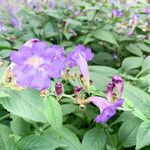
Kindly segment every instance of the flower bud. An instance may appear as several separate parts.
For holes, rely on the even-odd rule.
[[[106,96],[109,102],[111,102],[113,98],[113,90],[115,86],[116,85],[112,82],[111,82],[107,85]]]
[[[117,93],[119,97],[118,97],[119,99],[122,93],[124,88],[124,84],[123,80],[119,75],[115,75],[114,77],[113,75],[112,82],[114,83],[117,90]]]
[[[75,95],[79,95],[83,88],[81,87],[83,86],[76,86],[74,89],[74,91]]]
[[[55,84],[55,92],[57,96],[60,96],[63,92],[63,87],[62,83],[58,82]]]

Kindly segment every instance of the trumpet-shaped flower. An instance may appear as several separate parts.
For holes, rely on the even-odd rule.
[[[123,91],[124,85],[124,83],[121,77],[117,75],[115,75],[112,79],[112,81],[108,84],[107,88],[106,93],[107,100],[101,97],[93,96],[89,98],[89,101],[93,103],[95,105],[100,109],[100,115],[97,116],[95,120],[97,124],[98,123],[100,122],[102,123],[106,123],[110,118],[116,114],[116,109],[122,105],[124,101],[125,100],[121,98],[121,95]],[[115,90],[116,88],[116,92],[115,94]]]
[[[93,57],[94,56],[91,50],[91,49],[88,48],[82,45],[77,45],[79,46],[76,46],[74,50],[68,54],[67,59],[68,63],[69,61],[69,66],[71,67],[78,66],[81,72],[81,73],[86,80],[89,81],[89,73],[87,61],[91,60]]]
[[[124,101],[123,99],[120,99],[115,102],[116,103],[111,103],[109,102],[105,99],[100,97],[94,96],[92,97],[90,97],[90,102],[91,102],[98,107],[100,111],[100,115],[97,116],[95,120],[96,122],[97,123],[102,122],[100,123],[105,123],[112,117],[116,114],[116,109],[122,105]]]
[[[49,48],[47,44],[36,39],[32,39],[24,44],[19,50],[18,52],[13,52],[10,57],[10,59],[14,64],[15,62],[15,67],[13,68],[12,73],[16,76],[16,80],[17,84],[23,87],[28,87],[34,89],[43,90],[49,87],[51,78],[59,78],[61,75],[62,70],[65,69],[65,65],[64,61],[57,59],[55,59],[53,58],[57,56],[54,53],[52,57],[49,53]]]

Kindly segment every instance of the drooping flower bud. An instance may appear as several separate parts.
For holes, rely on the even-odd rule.
[[[59,96],[63,93],[63,87],[62,83],[58,82],[55,84],[55,91],[58,97]]]
[[[111,82],[107,85],[106,96],[109,102],[111,102],[113,98],[113,90],[115,86],[116,85],[112,82]]]
[[[78,96],[82,90],[83,88],[81,86],[76,86],[74,89],[75,96],[76,94]]]
[[[118,98],[120,98],[124,88],[124,84],[123,80],[119,75],[115,75],[114,77],[113,75],[112,82],[114,83],[117,90],[117,92]]]

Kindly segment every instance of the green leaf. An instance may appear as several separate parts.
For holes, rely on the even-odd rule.
[[[8,127],[4,125],[0,124],[0,149],[3,149],[1,150],[5,149],[5,148],[8,143],[10,134],[12,133],[9,127]]]
[[[65,150],[82,150],[82,146],[77,136],[69,129],[65,127],[62,128],[61,143],[64,144],[66,146]]]
[[[79,108],[79,107],[73,104],[64,104],[62,105],[61,106],[63,115],[67,115],[72,113],[80,109]]]
[[[117,42],[111,33],[112,32],[107,31],[103,29],[98,29],[96,30],[91,33],[94,38],[95,36],[95,38],[100,40],[105,41],[112,44],[118,45]]]
[[[104,66],[89,66],[89,70],[92,72],[96,72],[100,74],[102,74],[106,76],[111,77],[115,75],[119,74],[118,70],[115,69],[110,67]]]
[[[150,53],[150,46],[147,44],[142,43],[138,43],[138,46],[142,51]]]
[[[111,79],[112,76],[120,73],[116,70],[110,67],[102,66],[89,66],[90,75],[91,79],[92,80],[94,85],[95,85],[97,89],[101,90],[105,90],[106,86]]]
[[[110,78],[105,75],[97,73],[98,72],[90,72],[90,77],[94,85],[97,89],[102,90],[104,91],[106,87],[106,86],[110,80]]]
[[[40,96],[38,91],[33,91],[35,90],[28,89],[21,91],[17,91],[5,88],[6,89],[1,89],[2,91],[11,96],[12,97],[2,97],[0,101],[0,105],[1,103],[5,109],[6,109],[13,114],[14,114],[23,118],[35,121],[42,122],[46,122],[46,119],[44,113],[44,105],[43,101]]]
[[[59,140],[60,139],[56,139],[52,137],[54,136],[46,135],[31,135],[29,136],[28,136],[24,138],[20,141],[18,143],[18,148],[21,150],[55,150],[57,148],[62,146],[62,145]]]
[[[17,116],[13,115],[12,118],[13,119],[10,124],[11,126],[11,130],[12,130],[14,134],[21,136],[24,136],[29,134],[30,132],[30,124],[26,122],[26,121],[21,118]]]
[[[0,41],[0,49],[4,49],[11,48],[11,44],[7,41],[6,40],[4,41]]]
[[[136,143],[136,136],[139,125],[140,127],[141,121],[141,120],[137,118],[133,119],[132,118],[132,122],[130,119],[125,121],[121,126],[119,130],[118,135],[119,145],[125,147],[130,147],[135,145]]]
[[[59,19],[63,19],[63,15],[62,17],[63,14],[58,12],[57,10],[48,9],[43,11],[46,15],[47,15],[53,18]]]
[[[0,91],[0,98],[3,97],[12,97],[6,93],[2,91]]]
[[[47,119],[51,126],[51,128],[59,134],[61,133],[62,121],[62,110],[60,104],[58,102],[53,96],[49,96],[47,99],[46,98],[44,102],[45,108],[45,115]]]
[[[9,50],[5,49],[7,50],[1,50],[0,53],[0,57],[4,59],[5,58],[9,57],[12,51],[13,50]]]
[[[96,54],[95,55],[92,61],[93,62],[97,65],[107,65],[112,64],[113,59],[111,54],[110,54],[106,52],[100,52]]]
[[[150,56],[147,56],[144,60],[142,67],[142,68],[141,72],[146,73],[144,72],[149,73],[150,71]]]
[[[87,134],[85,134],[82,142],[84,150],[88,150],[86,149],[93,150],[103,150],[105,148],[106,144],[106,136],[103,130],[99,127],[94,127],[96,128],[90,129],[90,130],[85,133]]]
[[[132,102],[133,104],[134,110],[135,108],[138,109],[147,116],[150,117],[150,103],[149,98],[150,100],[150,95],[145,92],[142,90],[128,83],[126,83],[125,86],[123,94],[122,98],[123,97],[126,101],[126,99]]]
[[[0,67],[0,84],[3,83],[4,74],[6,69],[7,69],[8,65],[9,62],[5,61],[4,62],[3,66]]]
[[[150,137],[149,139],[150,135],[150,123],[148,122],[143,122],[139,127],[137,133],[136,148],[138,150],[144,147],[149,145],[150,143]]]
[[[142,56],[143,54],[141,50],[138,46],[137,44],[128,44],[130,45],[126,46],[126,49],[133,54],[137,55],[138,56]]]
[[[143,59],[139,57],[128,57],[124,59],[122,63],[122,69],[127,70],[129,70],[141,67],[142,65]]]
[[[52,37],[58,34],[55,30],[53,24],[52,25],[49,21],[44,27],[43,30],[44,36],[47,38]]]

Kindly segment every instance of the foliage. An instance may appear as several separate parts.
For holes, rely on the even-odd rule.
[[[56,149],[61,150],[118,150],[131,148],[136,150],[143,149],[149,149],[150,141],[150,67],[150,39],[149,35],[150,29],[149,14],[146,13],[145,9],[150,8],[149,1],[138,0],[135,2],[129,0],[125,1],[121,0],[103,0],[99,1],[93,0],[86,0],[72,1],[58,0],[52,8],[52,1],[43,1],[43,3],[36,1],[30,7],[26,1],[21,1],[14,0],[12,5],[9,0],[6,2],[1,1],[0,8],[0,94],[0,149],[21,150],[52,150]],[[90,80],[91,78],[90,92],[83,93],[85,99],[93,95],[98,96],[105,97],[105,91],[108,83],[114,75],[120,75],[123,79],[125,83],[122,97],[125,101],[122,107],[117,110],[117,114],[105,124],[95,123],[94,119],[99,112],[95,106],[90,104],[82,105],[74,102],[74,87],[85,83],[80,79],[80,71],[76,68],[71,69],[72,78],[66,81],[65,76],[51,81],[51,85],[48,90],[48,95],[46,92],[40,93],[39,91],[27,88],[23,89],[17,87],[13,84],[12,79],[8,72],[10,61],[9,57],[12,51],[18,50],[24,43],[33,38],[37,38],[49,44],[47,45],[57,44],[64,47],[67,54],[78,44],[83,44],[91,48],[94,54],[94,58],[89,62]],[[18,26],[13,26],[9,23],[14,16],[17,18],[22,17],[22,29],[19,29]],[[59,97],[55,92],[55,82],[61,82],[63,85],[63,94]],[[115,9],[119,10],[123,12],[123,16],[113,16],[111,11]],[[15,15],[8,12],[7,8],[13,8],[17,11]],[[138,16],[136,24],[133,23],[133,14]],[[134,30],[132,34],[129,33],[134,26]]]

